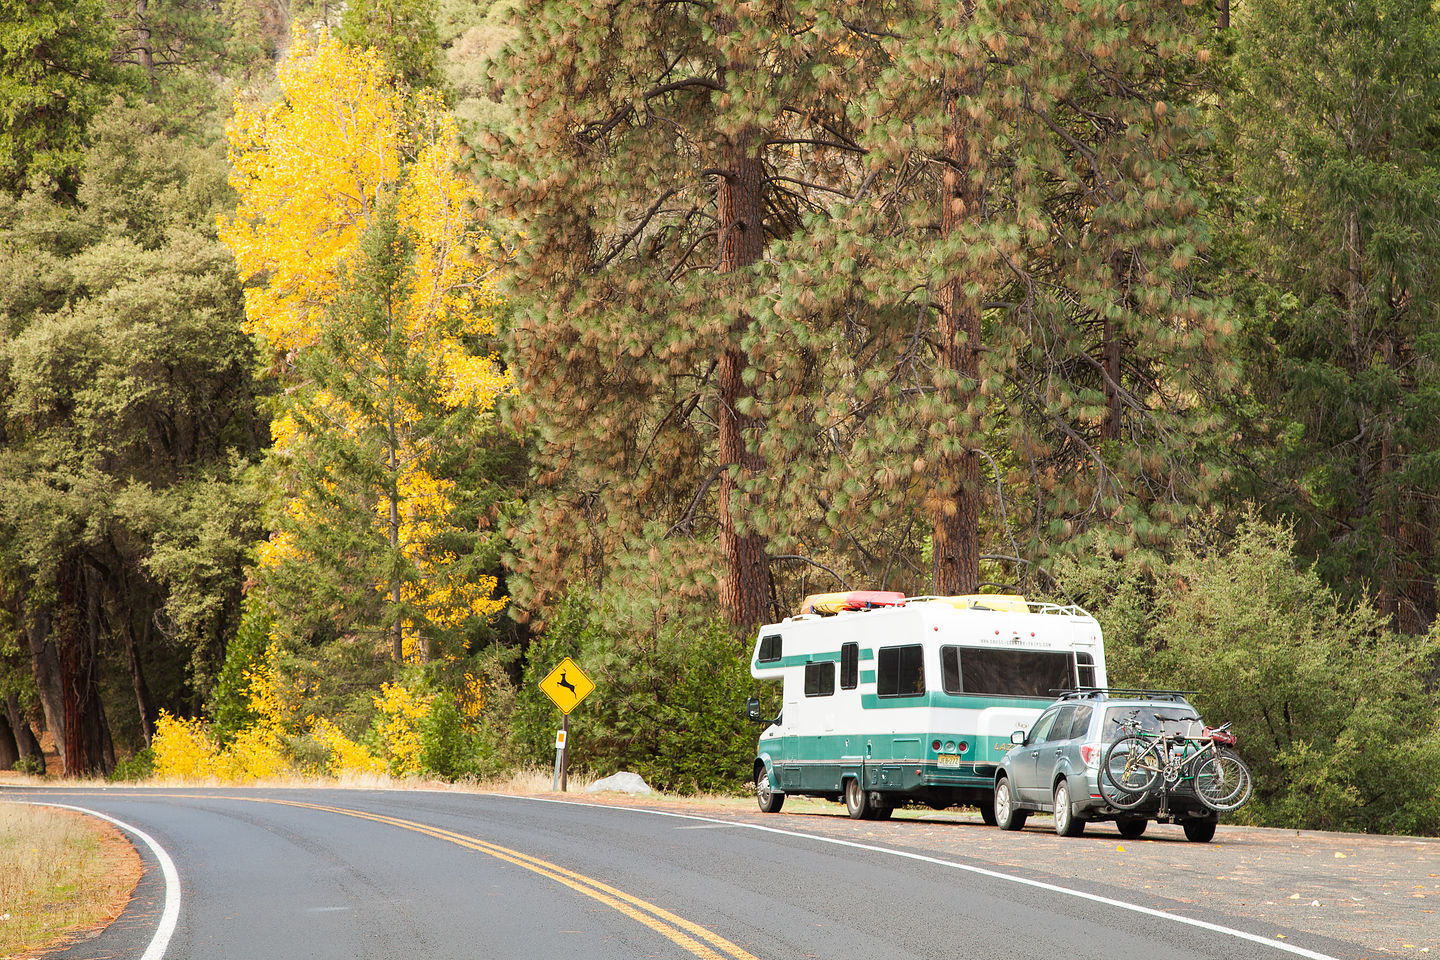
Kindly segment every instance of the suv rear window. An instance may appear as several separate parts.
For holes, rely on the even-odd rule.
[[[1197,713],[1188,707],[1173,703],[1153,703],[1137,705],[1133,703],[1127,706],[1108,706],[1100,737],[1106,742],[1115,741],[1121,732],[1121,721],[1128,721],[1132,714],[1146,733],[1157,734],[1161,731],[1161,723],[1155,719],[1157,715],[1165,718],[1164,731],[1171,734],[1199,734],[1201,721]]]

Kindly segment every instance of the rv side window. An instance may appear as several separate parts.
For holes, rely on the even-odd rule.
[[[947,694],[957,694],[962,693],[960,659],[960,647],[946,646],[941,648],[942,682],[942,690]]]
[[[757,660],[762,663],[779,661],[782,656],[782,636],[777,634],[762,637]]]
[[[858,643],[844,643],[841,649],[840,672],[840,687],[847,690],[854,689],[858,686]]]
[[[805,671],[804,692],[806,697],[831,696],[835,691],[835,665],[833,661],[811,662],[806,664]]]
[[[916,645],[882,648],[878,651],[877,692],[880,697],[905,697],[922,695],[925,691],[923,671],[923,646]]]
[[[1093,656],[1088,653],[1081,652],[1076,654],[1077,668],[1077,683],[1080,688],[1096,687],[1096,670]]]

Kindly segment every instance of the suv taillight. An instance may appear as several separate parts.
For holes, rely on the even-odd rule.
[[[1097,768],[1100,762],[1101,746],[1093,744],[1084,744],[1079,747],[1082,759],[1088,768]]]

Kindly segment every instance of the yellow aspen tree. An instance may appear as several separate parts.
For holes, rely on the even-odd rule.
[[[503,609],[494,578],[481,571],[492,500],[481,467],[486,418],[511,382],[494,355],[478,347],[493,338],[495,250],[473,216],[483,197],[458,174],[459,144],[455,123],[434,91],[399,95],[378,53],[350,49],[323,35],[313,43],[297,32],[291,59],[280,72],[283,95],[268,106],[238,105],[229,133],[239,207],[221,230],[246,280],[246,328],[260,339],[285,387],[272,428],[277,497],[274,533],[260,551],[260,580],[277,612],[295,633],[315,637],[373,639],[398,663],[435,656],[436,640]]]

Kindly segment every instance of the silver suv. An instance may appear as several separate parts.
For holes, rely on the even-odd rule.
[[[1100,767],[1107,747],[1125,732],[1121,725],[1134,722],[1147,732],[1196,733],[1204,725],[1182,691],[1126,690],[1111,688],[1068,692],[1043,712],[1028,731],[1014,731],[1012,745],[997,769],[994,796],[995,823],[1006,830],[1021,830],[1031,812],[1052,812],[1057,835],[1080,836],[1087,822],[1112,820],[1124,838],[1141,837],[1150,820],[1181,823],[1188,840],[1208,843],[1214,836],[1219,816],[1204,805],[1184,782],[1169,790],[1162,789],[1137,807],[1122,810],[1108,803],[1115,787],[1102,781]]]

